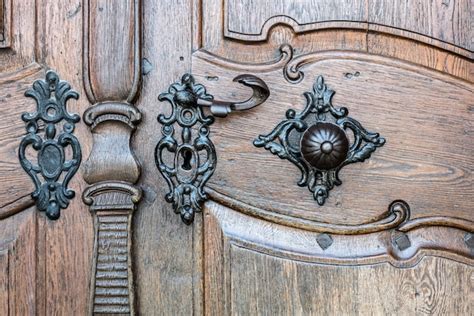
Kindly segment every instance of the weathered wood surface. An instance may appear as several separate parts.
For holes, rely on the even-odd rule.
[[[140,35],[141,17],[139,0],[130,0],[117,3],[106,1],[86,1],[84,8],[84,47],[84,83],[89,101],[93,104],[84,114],[84,122],[90,126],[93,137],[93,145],[90,155],[84,165],[84,179],[91,185],[83,192],[83,201],[90,206],[90,210],[94,218],[95,237],[90,287],[89,314],[118,313],[136,315],[135,291],[133,274],[132,239],[132,220],[136,205],[141,199],[141,188],[134,186],[140,175],[140,165],[131,149],[130,140],[133,133],[141,119],[141,112],[134,106],[140,87],[141,76],[140,67]],[[110,36],[116,32],[127,36]]]
[[[224,33],[227,37],[250,41],[262,41],[267,39],[271,28],[279,24],[286,24],[298,33],[328,28],[349,28],[391,33],[418,40],[434,45],[452,49],[459,53],[469,56],[473,49],[472,37],[470,29],[470,12],[472,4],[469,0],[420,2],[416,1],[365,0],[348,1],[312,0],[296,2],[288,0],[277,1],[270,3],[266,1],[252,0],[227,0],[222,8],[224,12]]]
[[[135,1],[104,1],[0,0],[0,181],[0,288],[0,315],[84,315],[91,312],[91,267],[104,258],[94,262],[94,218],[80,196],[90,184],[108,181],[109,191],[91,205],[111,208],[125,205],[129,210],[114,219],[119,225],[127,219],[127,250],[134,256],[127,259],[127,273],[133,271],[138,314],[313,314],[396,313],[472,314],[472,178],[472,28],[471,1],[306,1],[208,0],[174,1],[141,0],[142,22],[136,19]],[[159,113],[169,113],[169,105],[157,101],[157,95],[187,72],[191,72],[219,100],[247,98],[248,90],[230,81],[237,73],[256,74],[268,84],[272,94],[266,103],[246,113],[233,114],[213,125],[211,137],[217,148],[218,164],[210,188],[227,195],[210,197],[235,209],[209,202],[203,216],[197,216],[193,226],[184,226],[164,198],[168,188],[154,163],[154,149],[162,129],[155,119]],[[351,115],[370,129],[380,132],[388,141],[368,162],[348,167],[342,171],[343,185],[334,189],[325,207],[317,207],[306,188],[295,186],[300,172],[290,164],[251,144],[257,135],[269,132],[289,108],[301,109],[305,103],[301,93],[310,89],[315,76],[321,74],[336,93],[333,104],[347,106]],[[19,114],[33,109],[34,103],[22,96],[33,81],[44,76],[46,69],[53,69],[80,94],[80,100],[68,103],[69,112],[82,114],[95,103],[108,102],[107,111],[97,111],[94,119],[105,113],[108,119],[96,127],[95,141],[84,121],[77,125],[74,133],[81,142],[84,163],[90,155],[91,165],[84,164],[70,183],[77,195],[55,223],[36,211],[29,196],[33,186],[17,162],[17,147],[25,129]],[[387,208],[394,199],[406,199],[411,208],[410,221],[376,232],[372,227],[387,216]],[[285,81],[285,65],[296,65],[303,59],[304,80],[296,84]],[[131,138],[133,127],[117,120],[138,122],[138,113],[118,110],[110,101],[141,110],[143,120]],[[323,251],[319,237],[330,226],[332,244]],[[139,198],[133,198],[136,187],[144,191],[132,225],[131,214]],[[281,54],[280,45],[289,43],[294,50]],[[119,189],[121,179],[130,186],[127,194]],[[121,244],[124,230],[117,233]],[[262,219],[262,210],[271,215]],[[93,141],[97,146],[91,156]]]
[[[53,69],[81,95],[80,100],[68,102],[68,111],[81,114],[89,106],[83,90],[82,75],[82,32],[81,3],[77,1],[8,1],[4,1],[9,26],[7,31],[10,38],[8,44],[0,44],[0,113],[3,119],[1,123],[0,178],[2,182],[0,189],[1,218],[2,232],[17,231],[18,240],[24,240],[10,259],[9,268],[12,276],[8,281],[9,290],[8,298],[10,307],[6,315],[44,315],[87,314],[87,308],[89,275],[93,236],[92,225],[90,215],[79,197],[85,187],[80,170],[70,182],[70,188],[77,193],[58,221],[52,222],[42,213],[37,212],[30,197],[33,187],[31,180],[22,170],[18,162],[17,151],[20,140],[26,131],[20,116],[22,112],[31,112],[35,107],[33,100],[24,97],[24,92],[36,79],[44,78],[45,69]],[[84,124],[77,124],[74,133],[81,143],[83,154],[87,155],[90,149],[89,137]],[[3,235],[1,239],[2,244],[14,240]],[[27,231],[32,231],[32,237],[26,238]]]
[[[273,212],[323,222],[349,223],[353,224],[367,222],[383,214],[391,202],[398,199],[406,201],[411,207],[413,217],[442,215],[473,219],[472,157],[472,111],[470,103],[474,96],[471,86],[461,81],[387,59],[361,54],[332,52],[301,57],[290,62],[290,66],[303,62],[304,79],[298,84],[286,82],[280,69],[258,74],[274,90],[265,104],[246,113],[216,122],[213,137],[217,147],[219,167],[210,182],[209,187],[230,197]],[[306,103],[302,93],[310,90],[317,75],[323,75],[327,86],[337,92],[332,101],[336,107],[343,106],[349,108],[349,115],[358,120],[369,130],[378,132],[387,140],[387,144],[381,148],[366,162],[345,167],[340,173],[342,185],[333,189],[325,205],[319,208],[308,189],[296,186],[300,173],[294,165],[262,149],[254,147],[252,142],[258,135],[269,133],[285,116],[285,112],[290,108],[301,111]],[[230,92],[238,99],[246,92],[230,81],[238,71],[212,65],[196,60],[194,68],[210,92],[221,98]],[[206,81],[206,77],[219,77],[218,81]]]
[[[332,235],[332,244],[325,250],[318,243],[319,233],[312,233],[272,224],[236,212],[213,202],[207,202],[204,214],[204,238],[205,315],[273,314],[277,315],[296,314],[312,315],[397,314],[409,315],[422,313],[468,315],[472,313],[471,277],[473,269],[470,251],[463,241],[464,231],[455,229],[428,227],[408,232],[412,245],[406,250],[400,251],[393,242],[395,235],[390,231],[354,236]],[[439,254],[441,249],[449,249],[449,253]]]
[[[361,1],[315,1],[311,0],[298,2],[284,0],[269,2],[256,0],[234,1],[208,0],[202,2],[202,8],[195,29],[200,30],[201,36],[196,36],[200,48],[227,59],[244,62],[266,62],[275,58],[280,44],[291,43],[297,53],[332,50],[355,50],[405,60],[468,80],[472,81],[472,66],[470,61],[473,57],[472,36],[473,32],[469,24],[472,16],[470,1],[447,1],[415,2],[371,0]],[[241,7],[248,8],[240,11]]]
[[[263,79],[270,87],[271,95],[266,103],[250,111],[216,122],[211,136],[217,147],[218,166],[207,190],[214,201],[207,203],[204,215],[204,312],[209,315],[230,314],[407,314],[422,313],[467,315],[472,313],[471,288],[458,279],[471,279],[473,262],[471,241],[473,228],[472,151],[472,50],[469,1],[439,1],[434,3],[373,1],[331,3],[323,7],[320,1],[287,2],[208,0],[195,15],[201,18],[194,26],[200,33],[194,40],[193,73],[217,99],[231,96],[237,100],[247,93],[230,80],[238,73],[252,73]],[[291,163],[251,144],[259,134],[269,133],[284,117],[287,109],[302,110],[305,104],[303,92],[309,91],[317,75],[323,75],[328,86],[337,92],[332,104],[347,107],[350,114],[369,130],[379,132],[388,142],[365,163],[345,167],[341,172],[342,185],[332,190],[324,207],[318,206],[307,189],[296,186],[301,172]],[[399,222],[387,212],[390,202],[402,198],[411,206],[406,218]],[[325,245],[320,239],[329,234],[330,242]],[[300,83],[295,80],[301,72],[304,76]],[[319,7],[312,15],[310,8]],[[386,219],[394,220],[385,227]]]
[[[143,188],[143,200],[134,218],[134,235],[137,284],[137,298],[141,314],[153,314],[188,315],[193,314],[193,305],[196,305],[195,314],[200,314],[199,307],[202,302],[198,289],[200,285],[199,275],[194,272],[195,268],[200,268],[199,263],[200,254],[193,256],[193,235],[200,233],[199,218],[197,218],[192,226],[185,226],[169,204],[165,202],[164,197],[167,192],[167,184],[155,166],[154,151],[161,134],[161,127],[156,118],[161,113],[169,113],[170,109],[169,104],[157,100],[158,94],[167,90],[169,85],[191,70],[192,25],[189,21],[191,10],[191,2],[155,1],[143,1],[143,55],[144,72],[142,88],[137,107],[143,112],[143,121],[135,134],[133,147],[144,171],[138,184]]]

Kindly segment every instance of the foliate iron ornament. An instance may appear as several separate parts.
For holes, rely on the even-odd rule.
[[[255,147],[263,147],[279,157],[290,161],[301,170],[302,176],[298,183],[299,186],[307,186],[312,193],[314,198],[319,205],[323,205],[328,197],[330,191],[336,185],[342,184],[338,172],[346,165],[357,162],[362,162],[370,157],[377,147],[384,146],[385,140],[379,134],[367,131],[359,122],[348,116],[348,109],[344,107],[337,108],[333,106],[331,101],[335,92],[327,87],[322,76],[318,76],[313,86],[313,91],[304,93],[307,103],[303,111],[299,113],[290,108],[286,113],[286,119],[279,123],[269,135],[260,135],[254,142]],[[348,129],[353,133],[352,143],[347,134]]]
[[[234,111],[240,111],[252,108],[264,102],[269,96],[269,89],[262,80],[252,75],[240,75],[233,80],[251,88],[254,94],[247,100],[242,102],[233,102],[217,101],[208,93],[203,85],[195,83],[194,77],[189,74],[184,74],[180,81],[171,85],[167,92],[159,95],[159,100],[169,102],[173,109],[169,116],[159,115],[158,120],[162,125],[162,137],[157,145],[155,153],[155,159],[157,167],[168,183],[170,191],[166,195],[166,201],[172,204],[176,213],[180,214],[182,221],[188,225],[192,223],[196,212],[201,211],[201,205],[208,197],[204,190],[205,184],[215,171],[217,160],[215,147],[209,137],[210,127],[214,121],[214,116],[223,117]],[[175,128],[180,129],[180,139],[175,138]],[[166,152],[171,153],[173,157],[166,162]],[[206,115],[203,110],[206,106],[212,115]]]
[[[19,156],[20,164],[32,179],[35,185],[35,190],[31,195],[35,199],[38,210],[46,212],[47,217],[53,220],[58,219],[60,215],[60,209],[65,209],[76,193],[68,188],[68,184],[79,167],[81,160],[81,149],[77,138],[72,134],[76,123],[80,120],[79,115],[69,113],[66,108],[67,101],[72,98],[77,100],[79,96],[77,92],[73,91],[69,83],[60,80],[57,74],[53,71],[47,71],[45,80],[38,80],[33,83],[32,89],[25,92],[25,96],[34,98],[38,109],[32,113],[22,113],[22,119],[26,124],[27,135],[21,141],[19,149]],[[36,163],[29,160],[26,153],[29,146],[36,151],[37,155]],[[71,148],[69,157],[67,147]]]

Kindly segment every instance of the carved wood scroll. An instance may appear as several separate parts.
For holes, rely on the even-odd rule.
[[[135,314],[134,302],[131,249],[131,229],[133,212],[141,198],[141,190],[135,185],[140,175],[140,167],[130,147],[130,138],[141,118],[141,114],[133,104],[138,92],[140,81],[140,37],[139,33],[140,21],[139,10],[140,0],[117,1],[84,1],[84,79],[87,96],[93,105],[84,114],[84,120],[90,127],[93,138],[93,147],[89,157],[84,165],[84,178],[91,186],[84,191],[83,201],[90,206],[90,210],[94,217],[95,239],[91,286],[91,314],[108,313]],[[113,36],[118,33],[129,36]]]

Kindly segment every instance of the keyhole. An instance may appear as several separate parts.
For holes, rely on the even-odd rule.
[[[191,151],[187,150],[183,150],[182,153],[183,163],[181,167],[182,169],[187,170],[187,171],[192,169],[191,163],[192,155]]]

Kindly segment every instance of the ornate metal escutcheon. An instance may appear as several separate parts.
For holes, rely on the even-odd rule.
[[[67,101],[71,98],[78,100],[79,96],[77,92],[73,91],[68,83],[60,80],[57,74],[53,71],[47,71],[45,80],[38,80],[33,83],[33,89],[26,91],[25,96],[34,98],[38,109],[33,113],[22,113],[22,120],[26,122],[27,135],[21,141],[19,149],[19,156],[20,164],[32,179],[35,185],[35,190],[31,195],[36,201],[36,205],[39,211],[45,211],[48,218],[54,220],[59,218],[61,209],[65,209],[75,194],[73,190],[67,188],[69,182],[79,167],[81,160],[81,150],[79,142],[73,134],[75,125],[80,119],[79,115],[69,113],[66,108]],[[37,164],[29,160],[26,152],[30,145],[37,153]],[[71,148],[71,158],[67,157],[67,147]],[[63,129],[58,135],[58,127]]]
[[[307,186],[312,193],[314,198],[319,205],[323,205],[328,197],[330,191],[336,185],[342,184],[338,172],[346,165],[357,162],[362,162],[370,157],[377,147],[384,146],[385,140],[379,134],[367,131],[359,122],[348,116],[348,109],[344,107],[335,108],[331,101],[335,92],[327,87],[322,76],[318,76],[313,86],[313,91],[304,93],[307,103],[302,113],[297,113],[291,108],[286,113],[286,119],[279,123],[270,134],[258,136],[254,141],[255,147],[263,147],[279,157],[290,161],[300,169],[302,176],[298,183],[299,186]],[[353,131],[353,141],[348,137],[347,130]]]
[[[223,117],[234,111],[240,111],[250,109],[264,102],[269,96],[268,86],[260,79],[252,75],[242,75],[235,77],[234,81],[249,87],[253,90],[253,94],[248,100],[241,102],[227,102],[214,100],[213,96],[207,93],[204,86],[196,83],[192,75],[186,73],[180,81],[171,85],[167,92],[159,95],[159,100],[169,102],[172,107],[172,113],[167,117],[161,113],[158,117],[158,121],[162,124],[162,137],[156,147],[155,158],[157,167],[168,183],[170,191],[166,196],[166,201],[172,204],[176,213],[180,214],[183,222],[189,225],[193,222],[195,213],[201,211],[201,205],[207,198],[204,188],[206,183],[215,171],[217,160],[215,147],[209,137],[210,127],[214,121],[214,116]],[[172,159],[166,161],[164,151],[172,153]],[[180,139],[175,138],[175,128],[180,128]],[[208,108],[211,115],[206,115],[203,108]]]

